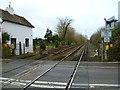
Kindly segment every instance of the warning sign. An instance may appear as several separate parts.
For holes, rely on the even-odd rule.
[[[106,50],[109,50],[109,46],[107,44],[106,46]]]
[[[104,42],[110,42],[110,38],[108,37],[104,37]]]

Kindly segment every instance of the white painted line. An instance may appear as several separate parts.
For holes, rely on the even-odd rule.
[[[90,88],[95,88],[95,86],[90,86]]]
[[[1,60],[13,60],[11,59],[0,59]]]
[[[30,86],[34,87],[45,88],[65,88],[65,86],[57,86],[53,85],[55,86],[51,85],[37,85],[33,84]]]
[[[19,86],[24,85],[22,86],[26,85],[26,83],[14,82],[10,83],[13,85]]]
[[[116,87],[120,86],[120,84],[82,84],[74,83],[71,85],[80,86],[84,86],[97,87]]]
[[[41,81],[35,81],[36,84],[54,84],[63,85],[67,85],[67,83],[59,82],[53,82]],[[9,78],[4,78],[0,77],[0,80],[16,80],[12,82],[23,82],[28,83],[32,81],[30,80],[17,80]],[[7,81],[3,81],[1,82],[6,83],[10,81],[5,82]]]
[[[66,85],[65,86],[59,86],[59,84],[55,85],[48,84],[48,83],[51,83],[51,82],[48,82],[47,85],[38,85],[38,84],[32,84],[31,87],[39,87],[39,88],[65,88]],[[27,83],[22,83],[22,82],[12,82],[11,85],[16,85],[16,86],[25,86]],[[42,82],[42,81],[41,81]],[[67,84],[67,83],[66,84]]]
[[[48,88],[66,88],[64,87],[68,84],[67,83],[63,82],[56,82],[42,81],[36,81],[35,83],[30,86],[35,87]],[[120,84],[87,84],[73,83],[73,85],[72,83],[73,87],[77,88],[86,87],[87,86],[88,88],[88,86],[92,88],[97,87],[120,87]],[[14,81],[10,84],[13,85],[20,86],[24,86],[28,83],[32,81],[30,80],[17,80],[15,81]],[[5,84],[9,83],[11,82],[7,82],[1,81],[1,80],[5,80],[10,79],[12,78],[4,78],[0,77],[0,81],[1,82]]]
[[[63,85],[67,85],[67,83],[61,82],[54,82],[42,81],[37,81],[34,83],[39,84],[50,84]]]

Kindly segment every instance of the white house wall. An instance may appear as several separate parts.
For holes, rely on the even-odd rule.
[[[25,47],[25,53],[29,52],[33,52],[33,43],[32,32],[32,28],[27,26],[25,26],[18,24],[13,23],[5,21],[4,21],[2,25],[3,29],[4,32],[8,32],[9,33],[11,38],[16,38],[16,45],[17,43],[16,48],[16,54],[19,55],[19,46],[18,45],[20,41],[22,44],[22,55],[24,51],[23,48],[23,44],[25,44],[25,38],[29,38],[29,47]]]

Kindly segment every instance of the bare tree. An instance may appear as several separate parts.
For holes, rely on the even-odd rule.
[[[69,29],[67,28],[69,28],[71,23],[72,23],[73,20],[68,18],[69,17],[64,17],[66,18],[59,18],[59,21],[56,28],[57,30],[58,35],[63,39],[65,39],[67,32]]]

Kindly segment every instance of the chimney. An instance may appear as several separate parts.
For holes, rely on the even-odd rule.
[[[12,6],[11,8],[11,2],[9,2],[9,7],[6,7],[6,12],[7,10],[10,14],[14,14],[14,10]]]
[[[118,19],[120,22],[120,0],[118,3]]]

